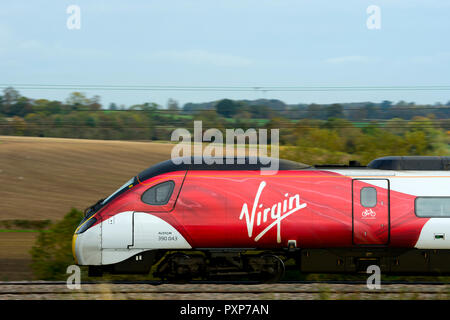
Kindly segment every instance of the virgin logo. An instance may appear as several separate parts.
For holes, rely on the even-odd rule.
[[[241,220],[245,217],[249,239],[252,237],[255,225],[259,226],[263,223],[267,223],[269,216],[272,221],[265,229],[255,236],[254,241],[256,242],[270,230],[276,226],[277,228],[277,242],[281,244],[281,221],[297,211],[306,207],[307,203],[300,204],[300,196],[296,194],[290,197],[288,193],[285,194],[285,199],[279,202],[267,207],[260,202],[262,192],[266,185],[266,181],[262,181],[259,186],[250,212],[247,203],[244,203],[242,207],[239,219]]]

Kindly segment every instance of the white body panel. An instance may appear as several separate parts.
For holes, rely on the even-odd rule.
[[[450,249],[450,218],[430,218],[425,224],[422,229],[418,240],[414,248],[423,249]]]
[[[150,214],[142,212],[134,212],[134,243],[132,248],[153,249],[190,249],[191,247],[181,234],[171,225],[162,219]]]
[[[101,264],[104,265],[113,264],[118,263],[146,250],[142,249],[102,249],[102,259]]]
[[[102,229],[102,249],[126,249],[133,244],[133,211],[125,211],[127,212],[122,212],[106,220],[101,223]]]
[[[102,261],[101,238],[101,225],[97,224],[87,230],[83,233],[77,235],[75,245],[75,254],[79,265],[100,265]]]
[[[79,265],[104,265],[118,263],[144,251],[155,249],[190,249],[192,248],[183,236],[171,225],[162,219],[149,213],[128,211],[122,212],[107,220],[95,226],[90,228],[81,234],[77,235],[75,249]]]
[[[399,192],[415,196],[450,196],[450,172],[446,171],[402,171],[384,170],[370,169],[338,170],[324,170],[357,179],[364,179],[369,178],[380,179],[384,178],[390,180],[390,190]],[[365,181],[375,186],[383,187],[383,182],[375,181]]]

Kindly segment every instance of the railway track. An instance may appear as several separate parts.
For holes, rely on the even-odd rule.
[[[36,282],[0,282],[0,299],[137,299],[170,300],[176,299],[189,300],[208,300],[225,299],[236,300],[297,299],[301,300],[314,299],[445,299],[450,300],[450,283],[423,282],[405,283],[381,283],[381,289],[369,289],[365,283],[348,283],[300,281],[271,284],[266,284],[218,282],[199,282],[184,284],[170,284],[151,281],[135,281],[97,282],[81,283],[81,289],[68,289],[65,282],[44,281]]]
[[[291,285],[298,284],[296,285],[317,284],[332,284],[355,285],[365,285],[367,281],[361,280],[351,280],[347,281],[343,280],[310,280],[306,281],[301,280],[297,281],[279,281],[273,285],[286,284]],[[144,284],[156,286],[166,284],[173,284],[173,282],[157,280],[140,280],[136,281],[122,280],[107,280],[103,281],[85,281],[81,283],[86,285],[105,284],[121,284],[125,285]],[[256,281],[212,281],[197,280],[184,283],[184,285],[199,284],[224,285],[260,285],[263,283]],[[421,285],[450,285],[450,282],[438,281],[382,281],[382,284],[389,285],[404,285],[408,286]],[[0,286],[11,285],[66,285],[66,281],[0,281]]]

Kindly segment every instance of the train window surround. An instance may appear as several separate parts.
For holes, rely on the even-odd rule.
[[[377,204],[377,191],[375,188],[371,187],[362,187],[360,191],[360,202],[362,206],[368,208],[372,208],[376,206]]]
[[[450,218],[450,197],[415,197],[414,211],[416,216],[423,218]]]
[[[141,197],[141,201],[149,205],[155,206],[166,205],[168,202],[173,192],[175,185],[175,181],[169,180],[158,184],[149,188],[143,193]]]
[[[109,196],[101,202],[101,205],[105,205],[106,204],[121,194],[125,191],[128,190],[135,185],[136,185],[137,180],[136,177],[133,177]]]

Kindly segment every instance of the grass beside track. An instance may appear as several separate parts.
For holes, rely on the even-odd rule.
[[[0,229],[0,233],[29,233],[27,232],[35,233],[39,232],[39,230],[27,229]],[[46,232],[46,230],[41,230],[44,232]]]
[[[29,230],[26,232],[0,232],[0,281],[25,280],[29,280],[33,279],[33,274],[30,266],[31,258],[29,251],[33,245],[38,234],[37,232],[28,232]]]

